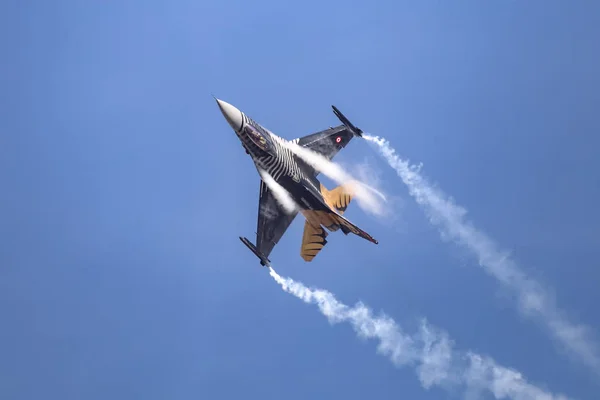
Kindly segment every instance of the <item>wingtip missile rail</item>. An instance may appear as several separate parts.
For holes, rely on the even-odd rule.
[[[334,113],[340,120],[355,136],[362,137],[363,131],[359,128],[355,126],[349,121],[347,117],[345,117],[333,104],[332,107]]]
[[[243,237],[239,237],[243,244],[247,246],[260,260],[260,263],[262,266],[271,267],[270,262],[271,261],[260,252],[258,250],[255,245],[250,242],[247,238]]]

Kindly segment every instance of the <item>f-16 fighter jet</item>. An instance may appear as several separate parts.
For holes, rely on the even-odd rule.
[[[289,141],[276,135],[253,120],[234,106],[224,101],[216,99],[221,112],[238,137],[247,154],[251,157],[259,173],[264,171],[289,193],[297,206],[294,211],[290,212],[281,206],[272,192],[262,178],[260,182],[258,220],[255,245],[243,236],[239,238],[260,260],[261,265],[270,267],[269,255],[299,212],[306,218],[300,253],[305,262],[310,262],[326,244],[327,231],[341,230],[346,236],[350,232],[376,244],[379,242],[342,216],[353,197],[352,182],[345,183],[331,190],[326,189],[317,178],[319,172],[289,149],[291,144],[303,147],[317,153],[330,160],[356,136],[361,137],[363,132],[349,121],[336,107],[332,106],[334,114],[339,118],[342,124]]]

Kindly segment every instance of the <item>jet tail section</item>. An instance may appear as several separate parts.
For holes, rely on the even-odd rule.
[[[243,237],[239,237],[239,238],[260,260],[260,264],[263,266],[271,267],[270,262],[270,260],[259,251],[254,244],[251,243],[247,238]]]
[[[378,244],[377,240],[342,216],[354,195],[354,181],[350,181],[331,190],[327,190],[323,184],[320,185],[320,189],[324,202],[324,206],[328,207],[327,212],[320,216],[318,222],[331,230],[341,229],[343,233],[347,235],[351,232],[373,243]]]
[[[336,213],[336,218],[340,225],[340,228],[345,235],[350,234],[348,233],[353,233],[375,244],[379,242],[370,235],[361,229],[341,215]]]

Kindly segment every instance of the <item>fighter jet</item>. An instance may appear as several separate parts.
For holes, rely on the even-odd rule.
[[[289,149],[289,144],[300,146],[313,151],[330,160],[356,136],[362,137],[362,130],[352,124],[336,107],[332,106],[334,114],[342,121],[340,125],[323,130],[289,141],[276,135],[230,104],[215,98],[224,117],[235,132],[247,154],[251,157],[260,176],[261,170],[267,173],[288,192],[297,205],[296,211],[289,212],[281,206],[261,177],[259,193],[259,202],[256,244],[252,244],[246,237],[239,238],[260,260],[260,265],[270,267],[271,263],[268,257],[291,223],[299,212],[305,217],[305,222],[300,254],[306,262],[311,262],[327,243],[328,232],[324,228],[331,232],[341,230],[346,236],[351,232],[373,243],[379,244],[375,239],[342,216],[354,195],[352,182],[345,183],[331,190],[327,189],[317,178],[319,172]]]

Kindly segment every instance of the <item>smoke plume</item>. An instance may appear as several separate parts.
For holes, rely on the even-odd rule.
[[[519,372],[499,365],[491,358],[470,352],[460,352],[453,349],[453,343],[446,333],[430,325],[425,319],[421,320],[418,332],[412,335],[405,333],[395,321],[386,315],[374,316],[371,310],[360,301],[352,308],[338,301],[333,294],[325,290],[309,288],[289,278],[283,278],[270,267],[270,274],[283,290],[310,304],[316,304],[321,312],[331,324],[349,322],[359,337],[365,339],[374,339],[378,341],[378,352],[388,358],[397,367],[408,366],[414,368],[422,386],[427,389],[437,385],[444,389],[462,388],[467,396],[476,396],[485,391],[491,393],[495,399],[536,400],[567,400],[566,396],[549,392],[527,382]]]
[[[408,188],[410,194],[425,211],[431,223],[438,227],[443,238],[449,238],[470,251],[478,260],[480,265],[485,271],[511,290],[516,295],[519,309],[523,314],[536,320],[547,328],[553,338],[563,345],[574,356],[597,373],[600,373],[600,362],[595,344],[589,337],[589,328],[570,322],[565,314],[557,308],[547,290],[542,285],[526,275],[506,253],[498,249],[497,245],[482,232],[478,231],[471,223],[465,220],[466,210],[455,204],[440,191],[432,187],[419,173],[419,167],[413,166],[396,155],[395,151],[385,139],[364,134],[364,138],[376,144],[380,153],[399,176]]]
[[[258,167],[258,171],[262,179],[267,186],[271,191],[273,195],[276,200],[283,208],[286,213],[290,214],[298,209],[297,205],[287,190],[277,183],[269,173],[262,169]]]

